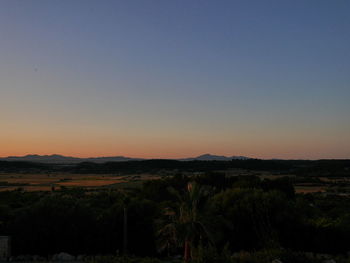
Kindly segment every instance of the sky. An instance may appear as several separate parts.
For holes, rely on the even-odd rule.
[[[0,0],[0,156],[35,154],[59,154],[82,157],[119,155],[148,158],[173,158],[194,156],[206,153],[225,155],[241,155],[259,158],[308,159],[335,158],[350,158],[350,1],[344,0],[265,0],[209,0],[122,0],[93,0]]]

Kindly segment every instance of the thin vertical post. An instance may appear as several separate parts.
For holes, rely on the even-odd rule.
[[[126,255],[127,255],[127,241],[128,243],[127,234],[127,209],[128,208],[124,207],[124,219],[123,236],[123,254]]]

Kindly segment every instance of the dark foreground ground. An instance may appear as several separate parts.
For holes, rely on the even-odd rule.
[[[4,189],[0,193],[0,236],[12,236],[10,261],[32,262],[39,261],[44,262],[61,252],[69,253],[74,261],[115,263],[142,262],[181,262],[186,245],[189,250],[187,257],[193,262],[271,262],[278,259],[282,262],[350,262],[348,255],[350,248],[350,201],[348,181],[350,177],[350,160],[298,161],[288,161],[236,160],[228,162],[208,161],[185,162],[161,160],[101,164],[85,163],[68,165],[7,162],[0,162],[0,177]],[[57,185],[51,182],[45,190],[30,191],[29,184],[34,183],[36,174],[39,184],[54,178]],[[118,183],[105,185],[101,181],[107,181],[121,177],[123,181],[122,187]],[[90,186],[76,183],[96,180],[101,185]],[[65,181],[56,180],[57,174],[66,176]],[[20,180],[29,179],[28,184],[21,184]],[[56,258],[56,262],[63,261]]]

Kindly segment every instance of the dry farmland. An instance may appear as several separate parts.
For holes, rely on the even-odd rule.
[[[159,179],[163,176],[151,174],[134,174],[124,175],[102,174],[75,174],[65,173],[35,174],[13,173],[0,173],[0,191],[9,191],[19,189],[26,191],[48,191],[57,190],[65,188],[77,188],[77,187],[91,190],[117,188],[136,188],[140,187],[144,181],[149,180]],[[291,178],[294,182],[295,192],[300,194],[304,194],[322,192],[329,192],[341,194],[348,194],[350,191],[350,180],[347,178],[334,178],[320,177],[316,178],[317,182],[298,182],[296,175],[276,175],[266,172],[260,172],[262,173],[239,170],[234,172],[232,171],[226,173],[227,176],[259,176],[262,180],[266,179],[271,180],[287,176]],[[188,175],[197,175],[188,173]]]
[[[78,187],[87,189],[108,188],[138,187],[146,180],[150,180],[160,178],[157,176],[148,174],[138,175],[128,175],[124,176],[93,174],[17,174],[0,174],[0,191],[14,190],[19,188],[28,191],[50,191],[53,189],[59,189],[63,187],[67,188]]]

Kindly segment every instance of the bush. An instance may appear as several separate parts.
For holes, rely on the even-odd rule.
[[[284,263],[320,263],[323,261],[308,257],[305,253],[295,252],[287,250],[279,249],[273,249],[271,250],[262,250],[250,253],[246,252],[241,252],[233,255],[233,263],[270,263],[277,259]]]
[[[86,262],[91,263],[161,263],[161,261],[159,259],[146,257],[144,258],[136,258],[132,257],[116,256],[105,255],[103,256],[98,256],[91,259]]]
[[[215,247],[211,246],[207,247],[199,246],[195,249],[193,249],[193,254],[192,252],[194,259],[191,261],[194,263],[228,263],[233,262],[232,259],[230,251],[229,253],[228,245],[226,245],[223,249],[222,251],[218,251]]]

